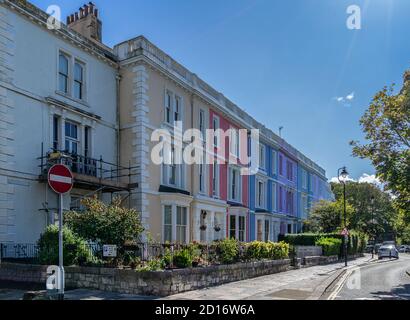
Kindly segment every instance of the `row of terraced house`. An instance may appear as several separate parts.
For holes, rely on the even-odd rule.
[[[66,23],[55,29],[47,27],[48,14],[26,1],[0,0],[0,242],[31,243],[36,241],[47,225],[57,222],[58,197],[48,187],[46,179],[48,169],[53,163],[54,152],[58,150],[69,156],[65,162],[74,172],[74,189],[64,196],[65,210],[81,209],[81,198],[94,195],[108,202],[115,195],[122,195],[126,204],[139,211],[144,225],[154,239],[161,242],[207,242],[231,236],[242,241],[261,240],[277,240],[279,234],[300,232],[313,204],[321,199],[332,199],[332,195],[323,169],[266,127],[262,125],[220,93],[142,36],[137,37],[110,48],[102,43],[102,26],[97,8],[91,2],[68,17]],[[201,131],[223,129],[237,133],[241,129],[259,129],[259,143],[257,149],[242,146],[244,139],[235,134],[229,137],[225,153],[209,164],[153,164],[151,153],[156,144],[151,138],[158,129],[173,131],[175,122],[182,123],[182,130],[195,128]],[[226,159],[239,156],[237,151],[242,148],[258,151],[259,169],[251,175],[241,175],[241,169],[247,165],[226,163]],[[216,151],[222,141],[216,137],[213,147]]]

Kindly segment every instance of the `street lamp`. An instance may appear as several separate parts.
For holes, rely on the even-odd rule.
[[[374,206],[375,198],[372,194],[371,199],[371,224],[372,228],[371,229],[373,241],[372,254],[372,259],[374,258],[374,254],[376,242],[375,235],[375,229],[374,212]]]
[[[339,182],[343,184],[343,202],[344,222],[344,226],[346,233],[347,231],[347,224],[346,205],[346,185],[345,181],[348,176],[348,172],[346,168],[347,167],[343,167],[339,169],[338,170],[338,178]],[[344,245],[344,247],[345,267],[347,267],[347,234],[345,234]]]

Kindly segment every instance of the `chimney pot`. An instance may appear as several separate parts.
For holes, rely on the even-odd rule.
[[[67,16],[66,20],[67,18],[67,24],[68,26],[71,22],[71,17],[69,16]]]
[[[75,20],[76,22],[79,18],[79,15],[77,11],[75,14]]]
[[[94,12],[95,17],[98,18],[98,16],[99,12],[97,8],[96,8]]]

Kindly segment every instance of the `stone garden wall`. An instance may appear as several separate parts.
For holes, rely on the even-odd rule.
[[[286,271],[290,269],[290,260],[285,260],[265,261],[241,263],[229,265],[212,266],[205,268],[195,268],[171,270],[156,272],[138,272],[131,270],[85,267],[65,267],[66,281],[66,288],[85,288],[132,294],[142,295],[165,296],[183,292],[261,276]],[[16,264],[4,262],[0,264],[0,280],[5,280],[22,282],[43,283],[45,287],[46,275],[46,266]]]

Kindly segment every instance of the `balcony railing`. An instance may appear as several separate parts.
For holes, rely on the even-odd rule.
[[[60,163],[69,167],[72,172],[77,175],[76,180],[81,180],[80,178],[82,175],[84,179],[95,181],[96,183],[104,181],[108,182],[125,184],[131,188],[132,177],[137,174],[138,166],[131,166],[127,167],[121,166],[103,160],[103,158],[97,159],[76,154],[72,154],[61,151],[52,151],[44,154],[42,151],[42,157],[39,157],[40,163],[39,167],[41,172],[40,176],[44,179],[47,179],[48,170],[54,165]]]

